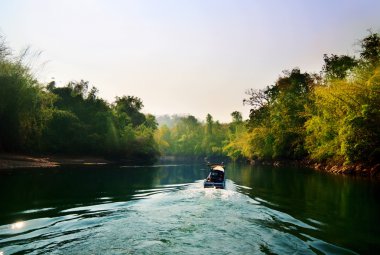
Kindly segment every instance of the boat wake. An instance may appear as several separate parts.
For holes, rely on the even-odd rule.
[[[61,254],[196,254],[310,254],[330,253],[341,254],[355,254],[350,251],[327,243],[314,237],[318,230],[319,224],[312,221],[306,223],[296,219],[285,213],[269,208],[263,200],[253,199],[241,192],[248,187],[235,185],[231,180],[226,180],[226,189],[203,189],[203,179],[196,182],[176,185],[163,185],[150,189],[138,190],[131,200],[126,202],[113,202],[102,199],[100,204],[88,206],[81,206],[60,211],[60,217],[30,220],[23,223],[25,227],[17,232],[9,230],[11,226],[1,226],[1,232],[0,250],[6,254],[17,252],[36,254],[52,253]]]

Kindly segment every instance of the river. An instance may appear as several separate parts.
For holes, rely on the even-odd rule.
[[[282,167],[253,166],[229,164],[226,168],[226,190],[204,189],[202,183],[208,172],[208,168],[200,164],[172,164],[147,167],[107,166],[68,166],[49,169],[21,169],[0,171],[0,254],[162,254],[373,254],[380,250],[380,182],[364,179],[332,175],[305,169]]]

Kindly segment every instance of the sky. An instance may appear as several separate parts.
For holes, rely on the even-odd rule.
[[[191,114],[203,121],[209,112],[216,120],[229,123],[233,110],[242,112],[244,118],[248,118],[249,106],[243,106],[245,91],[251,88],[260,89],[273,84],[283,71],[298,67],[303,71],[319,72],[323,64],[323,54],[358,54],[358,41],[367,35],[370,28],[374,32],[380,32],[380,1],[376,0],[184,0],[64,0],[0,0],[0,33],[16,55],[28,46],[34,51],[42,53],[32,67],[41,83],[55,80],[58,86],[64,86],[70,81],[86,80],[99,89],[98,96],[112,103],[116,96],[131,95],[141,98],[144,105],[143,112],[157,115],[170,114]]]

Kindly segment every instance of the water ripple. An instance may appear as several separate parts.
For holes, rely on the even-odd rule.
[[[200,253],[209,254],[317,254],[322,253],[355,254],[350,251],[325,242],[308,235],[317,231],[321,223],[311,219],[304,222],[282,212],[267,207],[268,202],[259,198],[253,199],[239,191],[247,187],[235,185],[232,181],[226,181],[227,190],[213,189],[203,189],[201,180],[196,182],[177,185],[163,185],[150,189],[138,189],[130,202],[109,202],[92,205],[85,205],[61,210],[58,216],[50,218],[39,218],[25,221],[20,229],[12,228],[12,224],[0,226],[0,250],[5,254],[20,253],[41,254],[49,253],[56,254],[196,254]],[[31,213],[31,209],[23,213]]]

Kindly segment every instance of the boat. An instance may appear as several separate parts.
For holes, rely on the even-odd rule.
[[[204,182],[204,188],[211,188],[224,189],[225,187],[225,172],[224,165],[222,164],[209,164],[210,170],[210,171],[207,177]]]

